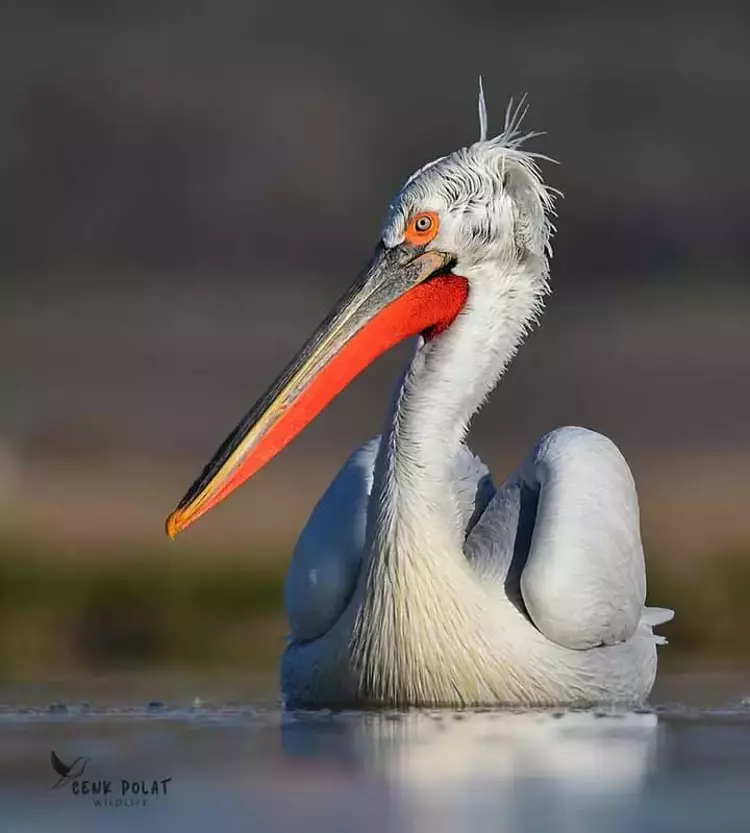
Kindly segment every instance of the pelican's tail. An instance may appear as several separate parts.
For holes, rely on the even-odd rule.
[[[645,607],[641,619],[641,623],[652,628],[670,621],[674,616],[674,611],[670,609],[653,607]],[[661,635],[653,634],[657,645],[667,644],[667,639]]]

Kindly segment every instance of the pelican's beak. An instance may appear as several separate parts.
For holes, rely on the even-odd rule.
[[[360,373],[377,357],[405,338],[421,333],[429,336],[445,329],[458,315],[468,296],[468,281],[449,273],[450,256],[405,244],[387,250],[381,244],[362,275],[341,299],[292,361],[223,443],[167,521],[167,532],[172,538],[228,495],[273,458],[298,434]]]

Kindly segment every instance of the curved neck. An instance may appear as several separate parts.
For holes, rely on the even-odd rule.
[[[458,505],[446,476],[460,442],[460,432],[443,433],[449,424],[445,414],[460,405],[458,395],[446,398],[445,409],[431,407],[440,388],[430,370],[435,345],[420,339],[413,357],[396,388],[376,459],[367,516],[365,548],[351,649],[354,667],[358,670],[360,697],[397,705],[434,700],[443,671],[439,665],[453,664],[448,655],[453,645],[461,645],[471,629],[462,623],[465,613],[456,602],[472,596],[459,590],[466,577],[461,564],[462,541],[459,536]],[[425,651],[426,640],[437,641],[438,651]],[[442,631],[431,624],[442,620]],[[447,332],[438,337],[442,342]]]
[[[420,341],[394,395],[376,461],[368,512],[364,562],[351,648],[362,696],[399,704],[443,700],[454,679],[469,673],[465,667],[465,644],[482,653],[482,626],[476,619],[485,597],[463,554],[465,513],[457,489],[460,478],[459,455],[470,418],[488,394],[511,359],[527,327],[539,310],[544,281],[532,292],[532,281],[503,279],[500,275],[472,277],[468,303],[450,328],[430,342]]]
[[[441,548],[461,552],[464,532],[454,489],[456,460],[471,419],[495,385],[515,353],[527,329],[541,309],[541,301],[546,285],[543,279],[533,280],[531,275],[489,273],[473,275],[467,304],[450,328],[430,343],[420,339],[413,357],[401,379],[393,399],[375,468],[368,531],[372,557],[406,547],[423,558],[439,539]]]

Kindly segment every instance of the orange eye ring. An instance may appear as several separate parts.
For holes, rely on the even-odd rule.
[[[436,212],[420,212],[412,217],[407,226],[404,237],[406,241],[414,245],[423,245],[430,242],[437,235],[439,228],[439,218]]]

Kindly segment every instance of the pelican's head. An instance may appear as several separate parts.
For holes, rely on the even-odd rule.
[[[223,443],[166,522],[171,538],[211,508],[273,458],[375,358],[407,337],[421,334],[428,343],[440,338],[460,314],[475,286],[495,283],[498,291],[542,296],[546,287],[552,193],[543,184],[533,155],[521,149],[526,137],[519,133],[520,110],[507,117],[504,131],[496,138],[486,138],[486,114],[480,89],[480,140],[424,166],[408,179],[391,204],[373,258],[355,282],[274,383]]]
[[[429,163],[410,177],[392,202],[382,233],[382,244],[388,250],[400,247],[421,247],[424,251],[442,253],[453,272],[467,278],[469,283],[490,265],[491,271],[513,272],[531,260],[537,262],[536,274],[546,280],[546,261],[551,233],[550,217],[553,206],[553,193],[543,183],[533,155],[523,150],[522,145],[529,137],[518,133],[517,122],[514,118],[499,136],[489,140],[484,139]]]

